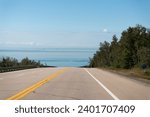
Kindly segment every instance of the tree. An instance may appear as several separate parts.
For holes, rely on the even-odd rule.
[[[111,43],[109,43],[105,41],[104,43],[100,43],[100,47],[99,49],[94,55],[92,59],[90,59],[90,65],[93,67],[117,67],[128,68],[126,69],[132,68],[136,66],[141,66],[141,64],[145,63],[149,65],[150,67],[150,30],[140,25],[136,25],[135,27],[130,27],[122,32],[120,40],[118,42],[118,38],[114,35]]]
[[[112,41],[110,47],[110,62],[111,66],[116,67],[120,67],[120,61],[119,56],[120,50],[120,46],[118,42],[118,37],[117,39],[116,35],[113,35]]]

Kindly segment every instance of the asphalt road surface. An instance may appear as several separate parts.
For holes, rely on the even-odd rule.
[[[72,67],[68,68],[40,68],[24,70],[12,72],[2,73],[0,73],[0,99],[3,100],[7,99],[10,100],[15,100],[19,99],[24,100],[134,100],[138,99],[149,100],[150,98],[150,84],[133,79],[106,71],[94,68],[75,68]]]

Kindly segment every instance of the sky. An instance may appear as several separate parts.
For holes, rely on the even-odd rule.
[[[9,48],[48,48],[61,47],[72,48],[76,47],[87,48],[97,48],[100,42],[106,41],[110,42],[114,33],[119,37],[122,31],[127,29],[130,26],[136,26],[136,24],[140,24],[150,29],[150,0],[0,0],[0,49]]]

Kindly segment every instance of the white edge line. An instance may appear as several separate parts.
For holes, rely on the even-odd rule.
[[[105,86],[98,80],[85,68],[84,69],[96,82],[104,89],[105,89],[106,92],[112,97],[113,97],[114,100],[118,100],[120,99],[116,96]]]

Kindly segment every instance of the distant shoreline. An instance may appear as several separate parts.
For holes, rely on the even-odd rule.
[[[57,66],[62,67],[66,66],[73,67],[78,67],[88,65],[89,61],[89,58],[91,58],[95,52],[96,51],[96,47],[95,49],[93,48],[55,48],[37,49],[25,49],[19,48],[21,49],[0,49],[0,60],[3,57],[14,57],[18,60],[20,61],[24,58],[27,57],[32,60],[39,61],[43,64],[45,65],[52,66]]]

